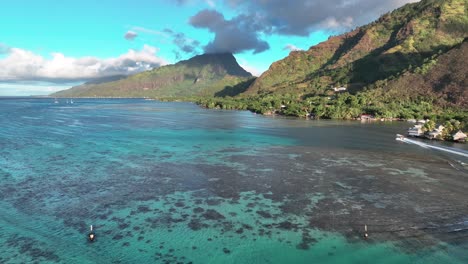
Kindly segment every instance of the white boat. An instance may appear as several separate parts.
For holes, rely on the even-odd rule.
[[[59,102],[56,97],[54,103],[56,104],[60,103]]]
[[[396,134],[396,140],[400,141],[404,141],[405,137],[404,136],[400,134]]]

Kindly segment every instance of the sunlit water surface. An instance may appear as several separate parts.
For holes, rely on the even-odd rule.
[[[76,99],[70,105],[63,99],[56,105],[52,99],[0,99],[0,263],[56,262],[61,263],[468,263],[468,162],[466,158],[395,141],[395,134],[404,132],[410,125],[404,122],[374,123],[319,121],[264,117],[247,112],[206,110],[189,103],[166,103],[133,99],[106,100]],[[87,241],[86,235],[91,224],[95,227],[97,238],[92,244]],[[424,142],[430,144],[467,150],[465,145],[451,143]],[[364,224],[368,227],[369,239],[363,239]]]

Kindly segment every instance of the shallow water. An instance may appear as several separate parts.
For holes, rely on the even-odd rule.
[[[468,263],[468,171],[466,158],[395,141],[395,134],[404,132],[409,125],[403,122],[364,124],[357,122],[317,121],[264,117],[247,112],[206,110],[189,103],[167,103],[139,100],[94,100],[76,99],[74,104],[54,104],[52,99],[0,99],[0,246],[0,263],[58,262],[65,263],[387,263]],[[90,224],[95,226],[97,237],[95,243],[87,243],[86,236]],[[467,149],[466,145],[436,142],[425,142],[442,146]],[[364,225],[368,226],[370,238],[362,239]]]

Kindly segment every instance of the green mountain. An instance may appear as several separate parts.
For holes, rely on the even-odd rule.
[[[463,42],[444,53],[425,60],[423,64],[419,66],[405,71],[396,78],[383,82],[377,82],[374,86],[374,90],[389,98],[397,98],[405,100],[415,100],[418,98],[424,98],[431,99],[434,104],[445,107],[455,107],[462,109],[468,110],[468,77],[466,63],[468,60],[468,37]]]
[[[246,93],[250,95],[275,94],[293,94],[299,97],[326,94],[331,87],[346,86],[351,93],[382,86],[382,82],[386,83],[390,80],[401,78],[402,74],[418,68],[427,68],[437,63],[437,57],[447,52],[461,43],[468,35],[468,18],[466,0],[423,0],[417,3],[409,4],[384,15],[376,21],[345,34],[331,37],[326,41],[310,48],[306,51],[295,51],[285,58],[276,62],[250,86]],[[436,91],[445,90],[433,82],[425,82],[417,86],[420,90]],[[461,99],[459,91],[453,91],[453,97],[449,101],[458,104]],[[465,89],[466,85],[455,89]],[[462,70],[466,73],[466,67],[461,67]]]
[[[200,98],[197,103],[207,108],[246,109],[263,114],[275,114],[304,117],[309,116],[317,118],[348,119],[359,118],[362,113],[388,119],[430,118],[434,120],[459,120],[468,130],[468,82],[466,62],[468,58],[468,21],[466,0],[423,0],[417,3],[409,4],[384,15],[376,21],[345,34],[334,36],[323,42],[304,51],[293,51],[285,58],[274,63],[243,92],[234,97]],[[333,88],[345,86],[347,91],[335,91]]]
[[[231,54],[220,54],[202,55],[178,63],[110,82],[87,84],[57,93],[53,96],[117,96],[180,97],[199,96],[198,103],[208,108],[247,109],[258,113],[345,119],[356,118],[365,113],[381,118],[413,118],[456,119],[468,125],[468,85],[467,72],[468,20],[466,0],[421,0],[420,2],[409,4],[384,15],[374,22],[338,36],[334,36],[306,51],[293,51],[285,58],[272,64],[268,70],[256,79],[240,67]],[[347,88],[346,92],[337,92],[330,88],[342,86]]]
[[[62,97],[105,97],[109,96],[122,97],[156,97],[160,98],[164,97],[213,96],[217,93],[225,93],[229,94],[229,91],[236,88],[239,84],[252,78],[251,74],[243,69],[237,62],[235,58],[232,54],[225,53],[223,54],[209,54],[199,55],[187,60],[179,62],[173,65],[164,66],[148,71],[133,75],[123,79],[118,76],[113,80],[108,81],[104,80],[91,82],[52,94],[51,96]]]

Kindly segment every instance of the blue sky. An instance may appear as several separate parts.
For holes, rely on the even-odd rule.
[[[380,15],[412,0],[353,0],[331,0],[327,1],[309,0],[286,1],[280,0],[159,0],[120,1],[100,0],[63,1],[55,0],[16,0],[3,2],[0,11],[0,95],[18,95],[45,94],[100,77],[119,74],[130,74],[172,63],[206,52],[233,52],[241,65],[257,76],[267,69],[271,63],[287,56],[291,49],[305,49],[327,39],[331,34],[338,34],[374,20]]]

